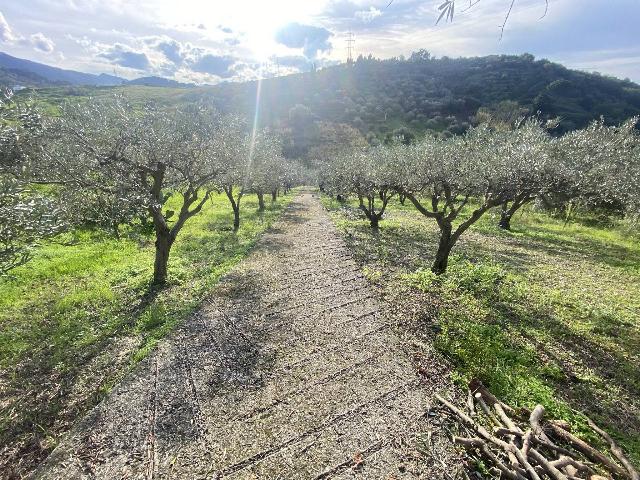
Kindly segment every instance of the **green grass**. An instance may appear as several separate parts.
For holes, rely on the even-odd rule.
[[[620,441],[636,464],[640,463],[640,371],[640,234],[624,222],[611,220],[606,224],[596,218],[581,217],[565,225],[565,221],[528,208],[513,219],[511,233],[497,228],[498,212],[487,215],[460,239],[446,274],[437,277],[428,270],[436,250],[437,234],[435,223],[419,215],[409,204],[392,203],[377,235],[372,233],[351,202],[343,205],[325,197],[324,202],[346,237],[369,277],[381,282],[390,292],[409,288],[421,292],[423,304],[432,306],[418,322],[424,332],[435,330],[434,345],[452,362],[454,379],[464,386],[472,377],[479,377],[496,394],[512,405],[531,408],[537,403],[543,404],[551,415],[571,421],[581,435],[590,436],[582,411],[604,426]]]
[[[59,436],[76,418],[102,398],[118,378],[133,364],[146,356],[165,335],[197,308],[220,277],[243,258],[261,233],[271,225],[292,196],[281,197],[276,203],[267,202],[267,211],[258,214],[255,196],[246,196],[243,200],[240,231],[232,232],[232,212],[225,195],[215,195],[200,214],[189,220],[178,236],[171,253],[168,284],[159,290],[151,285],[154,251],[152,237],[130,228],[119,241],[100,231],[83,231],[67,234],[41,246],[32,261],[12,272],[12,278],[0,278],[0,368],[2,383],[0,394],[0,451],[6,447],[11,454],[3,455],[0,470],[7,469],[11,461],[20,470],[18,458],[27,469],[54,446]]]

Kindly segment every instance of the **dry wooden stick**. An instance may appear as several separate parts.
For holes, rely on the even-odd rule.
[[[533,433],[531,429],[529,429],[524,433],[521,450],[523,454],[523,455],[527,456],[529,451],[531,447],[531,445]]]
[[[572,458],[562,455],[557,460],[549,462],[555,467],[559,469],[563,469],[569,466],[576,470],[576,473],[580,472],[585,473],[590,475],[594,475],[595,471],[590,467]],[[575,473],[571,473],[573,476]]]
[[[532,448],[529,451],[530,456],[539,464],[543,467],[550,476],[556,480],[568,480],[566,475],[564,474],[554,466],[541,454],[537,450]]]
[[[539,476],[533,467],[523,455],[521,451],[514,446],[510,445],[513,450],[513,452],[522,466],[523,466],[529,475],[532,480],[541,480]]]
[[[461,445],[467,448],[481,448],[485,443],[484,441],[478,438],[459,437],[455,436],[453,438],[453,442]]]
[[[523,455],[527,456],[532,442],[534,437],[538,435],[542,432],[542,428],[540,426],[540,421],[544,413],[544,407],[538,404],[530,414],[529,421],[531,428],[527,430],[523,437],[522,448]]]
[[[550,442],[540,439],[536,437],[532,437],[532,441],[536,444],[548,448],[557,452],[560,454],[566,455],[572,458],[576,458],[577,457],[575,453],[562,447],[556,445]],[[524,435],[520,432],[514,431],[504,428],[495,428],[494,433],[499,436],[503,436],[512,435],[521,436]]]
[[[503,441],[490,434],[485,428],[478,424],[467,415],[452,404],[436,393],[435,397],[452,412],[455,414],[470,427],[474,429],[479,435],[489,442],[501,447],[507,452],[514,453],[517,459],[527,472],[532,480],[541,480],[537,473],[531,465],[518,449],[513,445]]]
[[[598,427],[590,418],[585,415],[588,423],[591,428],[608,442],[609,442],[610,448],[615,457],[621,462],[628,472],[629,476],[632,480],[640,480],[640,475],[630,462],[626,457],[623,452],[620,448],[610,436],[607,432]]]
[[[453,439],[454,443],[462,444],[466,448],[478,448],[496,467],[507,478],[511,480],[527,480],[524,476],[517,471],[510,470],[488,447],[485,441],[475,438],[463,438],[454,436]]]
[[[521,432],[521,429],[516,425],[514,423],[506,414],[503,407],[500,403],[495,403],[493,406],[501,420],[510,430],[517,431]]]
[[[496,404],[500,404],[505,410],[513,414],[515,411],[513,408],[503,403],[488,390],[479,379],[475,378],[469,382],[469,389],[474,393],[480,393],[486,401],[488,405],[493,406]]]
[[[575,477],[579,471],[577,467],[569,462],[569,458],[564,456],[560,456],[559,460],[555,461],[556,462],[551,462],[556,468],[561,469],[570,477]]]
[[[476,414],[475,409],[473,395],[470,390],[468,390],[467,395],[467,406],[469,410],[470,415],[473,416]]]
[[[460,419],[470,427],[475,430],[478,435],[488,441],[496,445],[506,449],[508,448],[508,444],[490,434],[485,428],[478,424],[463,412],[439,395],[437,394],[434,396],[453,413],[457,415]]]
[[[500,403],[495,403],[493,406],[496,411],[501,419],[509,429],[514,431],[521,432],[521,431],[513,421],[508,417]],[[513,444],[517,448],[515,444],[515,436],[509,436],[509,443]],[[521,454],[525,458],[527,458],[527,453],[524,449]],[[513,457],[518,455],[514,454],[508,455],[514,464]]]
[[[482,410],[491,421],[498,427],[502,427],[503,425],[498,419],[491,411],[488,406],[484,401],[481,394],[479,392],[475,394],[475,398],[477,402],[480,406]]]
[[[593,461],[601,464],[614,474],[625,477],[630,477],[629,473],[613,462],[607,457],[597,450],[582,440],[576,437],[572,434],[558,425],[554,422],[548,422],[548,424],[556,436],[568,443],[572,445],[586,456]]]
[[[543,431],[542,427],[540,423],[545,411],[544,407],[542,405],[538,404],[531,413],[529,417],[529,422],[533,432],[534,436],[539,436]]]

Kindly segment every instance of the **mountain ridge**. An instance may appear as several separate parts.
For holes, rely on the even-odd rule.
[[[57,67],[12,56],[0,51],[0,86],[11,87],[33,87],[37,88],[61,86],[100,86],[104,87],[126,85],[162,86],[171,87],[185,87],[192,86],[192,84],[183,83],[167,78],[155,76],[147,76],[129,80],[113,75],[103,73],[97,74],[91,74]]]
[[[126,82],[125,79],[112,75],[102,73],[100,74],[91,74],[55,67],[41,63],[15,57],[0,51],[0,68],[11,71],[21,80],[27,79],[27,84],[30,73],[39,76],[39,83],[44,79],[56,85],[62,84],[77,85],[102,86],[111,86],[120,85]],[[0,76],[0,83],[4,83],[2,78]]]

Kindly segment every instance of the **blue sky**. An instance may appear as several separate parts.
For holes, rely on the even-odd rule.
[[[384,58],[408,54],[423,47],[437,56],[472,56],[502,53],[513,54],[529,53],[577,68],[640,81],[640,0],[550,0],[548,12],[544,18],[545,0],[517,0],[502,38],[500,28],[510,0],[481,0],[468,10],[469,0],[457,0],[457,12],[453,22],[435,25],[441,0],[395,0],[387,7],[389,0],[236,0],[232,1],[206,0],[0,0],[0,50],[16,56],[57,66],[94,73],[115,73],[128,78],[156,75],[197,83],[214,83],[227,80],[243,80],[304,70],[312,63],[321,66],[345,61],[347,32],[352,31],[355,39],[355,53]]]

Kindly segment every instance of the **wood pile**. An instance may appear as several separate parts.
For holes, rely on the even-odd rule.
[[[598,480],[617,479],[640,480],[640,476],[621,449],[609,435],[588,418],[589,425],[609,446],[611,457],[573,434],[569,425],[563,420],[544,419],[545,409],[539,404],[531,411],[513,409],[499,400],[479,381],[475,379],[470,382],[466,407],[462,410],[437,394],[436,397],[468,432],[467,436],[454,436],[453,441],[471,452],[476,452],[482,456],[483,462],[501,478],[512,480]]]

